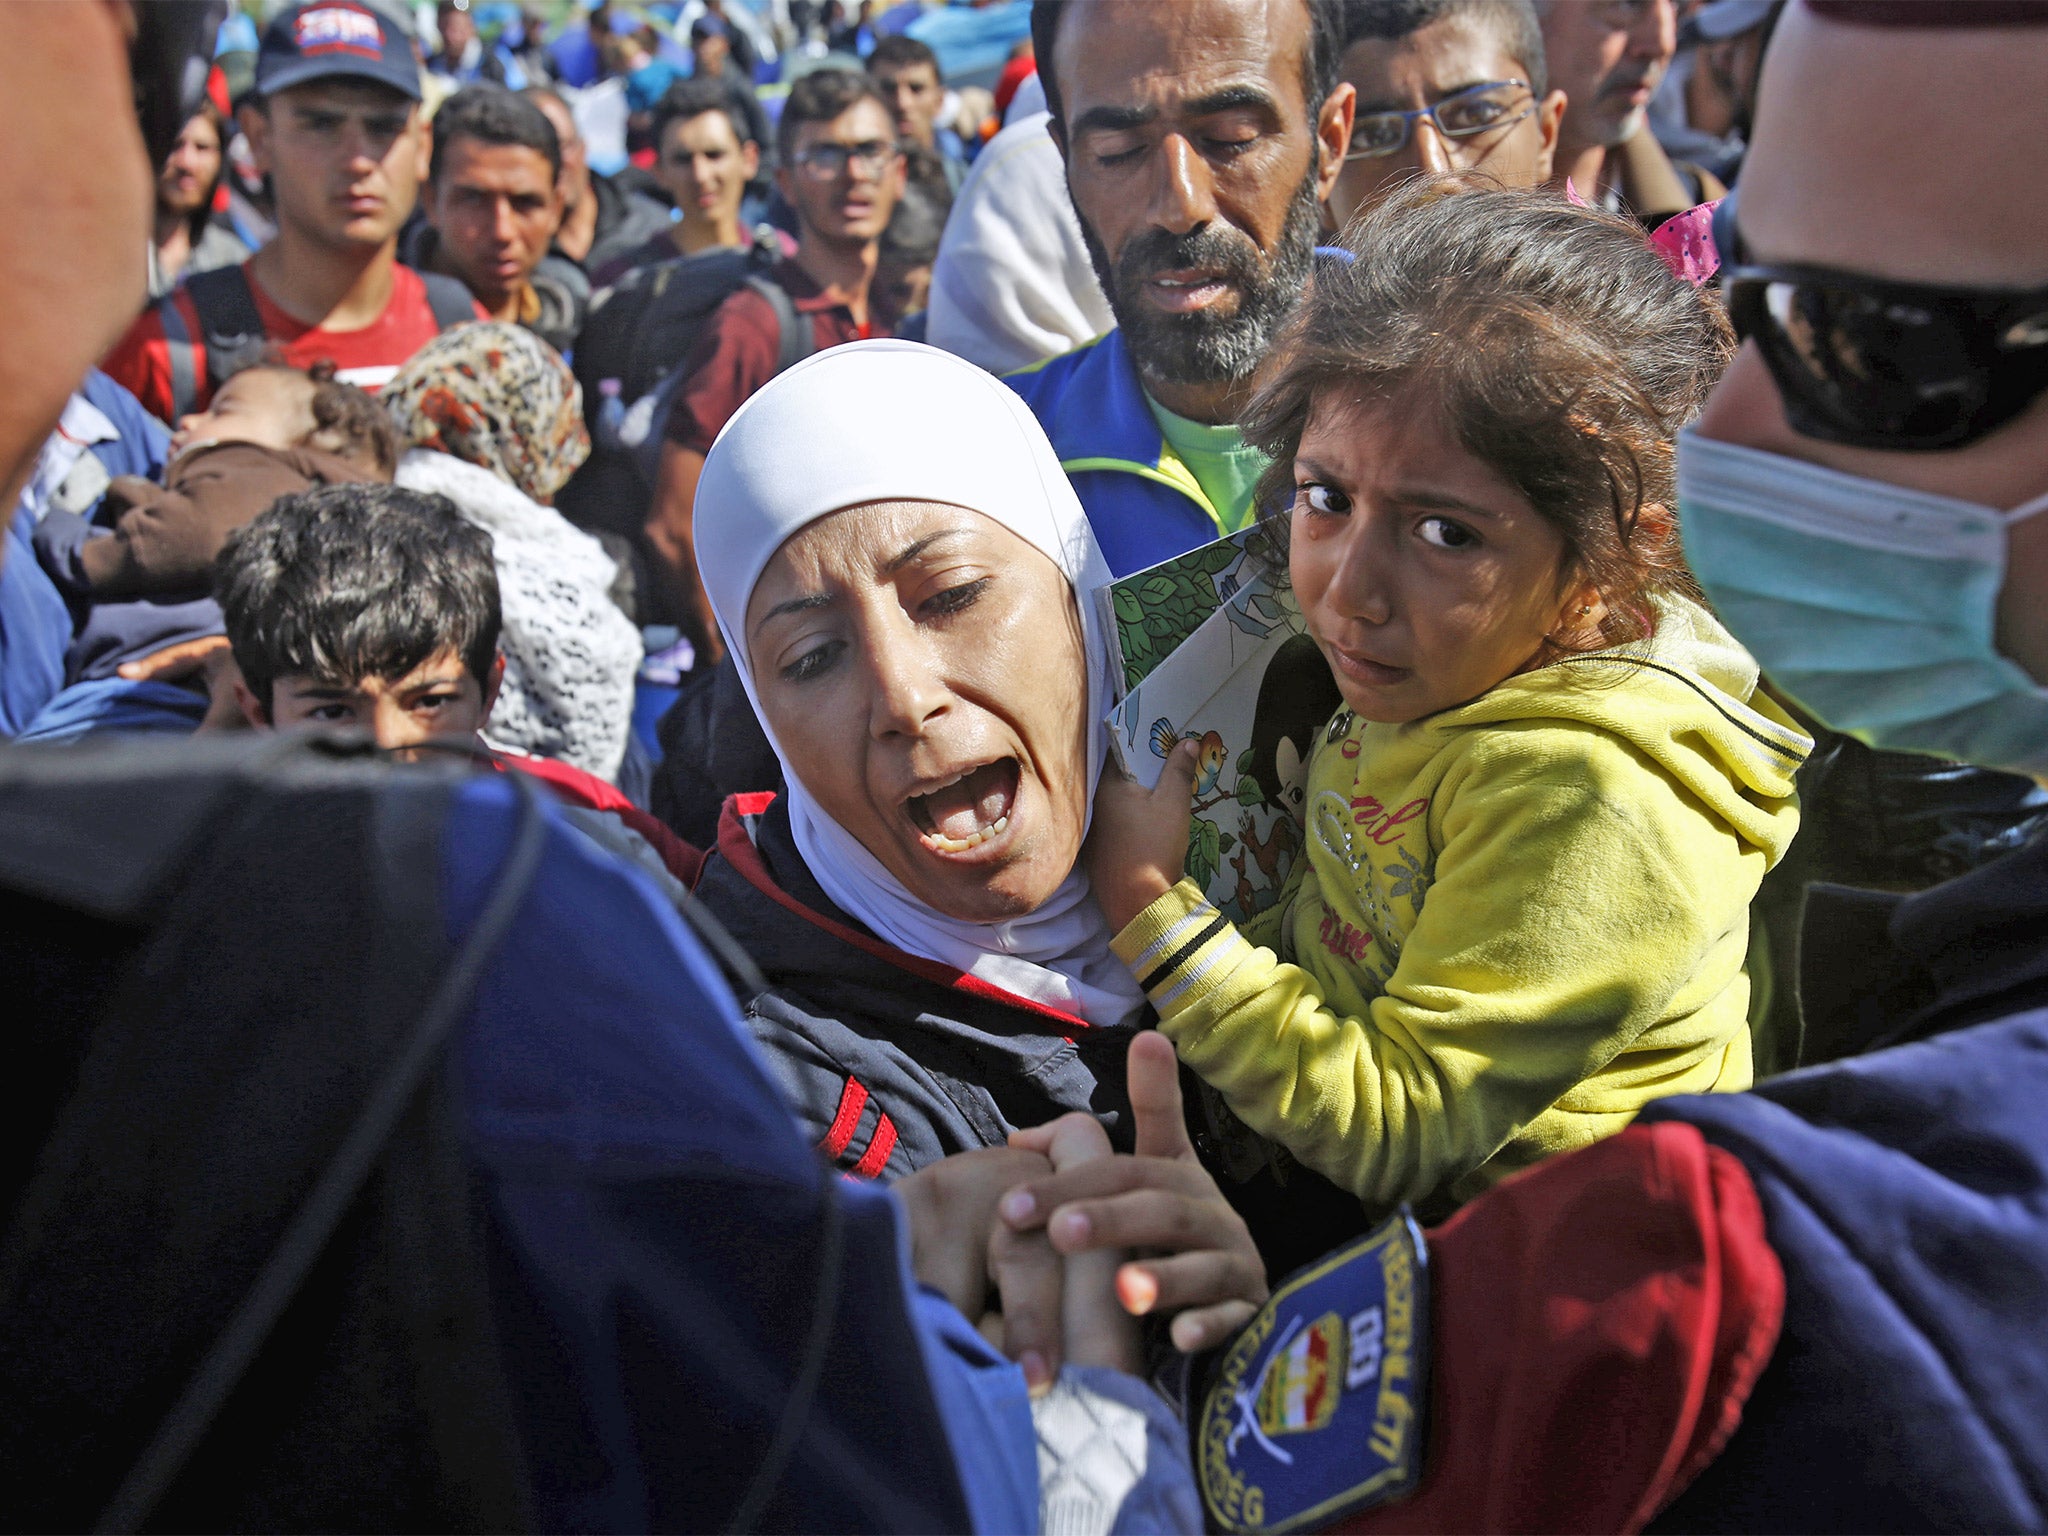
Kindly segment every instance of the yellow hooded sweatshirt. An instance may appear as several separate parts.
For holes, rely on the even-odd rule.
[[[1512,1171],[1620,1130],[1646,1101],[1673,1094],[1747,1089],[1752,1080],[1746,959],[1749,902],[1798,827],[1793,775],[1812,744],[1759,689],[1756,663],[1704,608],[1681,598],[1659,599],[1653,640],[1563,661],[1507,680],[1470,703],[1402,726],[1365,722],[1339,711],[1310,761],[1305,847],[1279,904],[1241,933],[1184,880],[1119,933],[1113,947],[1145,986],[1182,1058],[1250,1125],[1375,1208],[1436,1196],[1460,1202]]]

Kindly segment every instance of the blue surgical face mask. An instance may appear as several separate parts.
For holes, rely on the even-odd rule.
[[[1995,649],[1994,623],[2011,525],[2048,508],[2046,496],[2008,512],[1907,489],[1687,432],[1677,449],[1680,515],[1686,556],[1723,621],[1752,653],[1771,680],[1827,725],[1879,747],[1913,751],[2039,776],[2048,772],[2048,690]]]

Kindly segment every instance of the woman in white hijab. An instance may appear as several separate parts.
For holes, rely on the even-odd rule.
[[[967,362],[913,343],[876,341],[833,348],[780,375],[734,415],[708,456],[696,499],[698,565],[728,649],[784,770],[781,797],[734,797],[699,894],[758,960],[772,985],[753,1005],[756,1032],[827,1152],[858,1173],[893,1175],[1076,1108],[1123,1118],[1122,1056],[1145,1001],[1115,957],[1078,860],[1106,747],[1102,719],[1112,701],[1110,665],[1089,592],[1109,578],[1084,514],[1039,426],[1011,390]]]

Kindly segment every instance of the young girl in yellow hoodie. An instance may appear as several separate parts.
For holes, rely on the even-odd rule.
[[[1277,906],[1240,932],[1181,876],[1194,771],[1184,744],[1154,791],[1105,778],[1087,856],[1098,899],[1176,1049],[1246,1122],[1377,1209],[1406,1200],[1440,1211],[1537,1158],[1614,1133],[1653,1097],[1750,1086],[1748,904],[1797,829],[1793,774],[1812,744],[1758,687],[1758,667],[1704,607],[1681,559],[1673,519],[1674,440],[1725,365],[1732,341],[1715,303],[1669,273],[1632,225],[1545,194],[1420,187],[1379,206],[1346,236],[1353,263],[1320,266],[1245,420],[1246,435],[1274,457],[1259,504],[1282,509],[1292,587],[1345,703],[1320,736],[1309,767],[1304,851]]]

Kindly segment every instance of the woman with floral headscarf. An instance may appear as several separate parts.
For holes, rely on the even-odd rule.
[[[506,677],[488,729],[492,740],[615,779],[628,746],[635,673],[643,652],[637,628],[608,596],[618,570],[601,546],[547,505],[590,451],[577,384],[560,356],[531,333],[503,322],[478,322],[447,330],[415,354],[380,394],[407,450],[396,473],[398,485],[448,495],[467,519],[492,535],[501,591]]]

